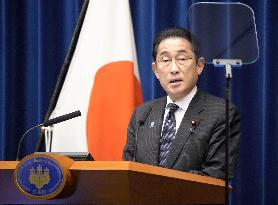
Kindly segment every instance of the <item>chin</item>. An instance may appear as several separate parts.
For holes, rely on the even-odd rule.
[[[180,100],[178,99],[182,98],[182,95],[179,93],[172,93],[168,94],[173,101]]]

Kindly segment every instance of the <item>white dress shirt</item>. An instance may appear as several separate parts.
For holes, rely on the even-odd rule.
[[[166,116],[168,115],[169,109],[167,106],[169,103],[174,103],[178,105],[179,107],[175,113],[176,123],[176,133],[180,125],[184,115],[191,101],[197,92],[197,88],[196,84],[189,94],[185,96],[185,97],[174,102],[173,102],[169,96],[167,96],[167,101],[165,109],[164,118],[162,126],[162,128],[161,135],[162,133],[165,121]]]

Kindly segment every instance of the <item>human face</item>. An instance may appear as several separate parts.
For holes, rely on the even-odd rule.
[[[202,58],[196,60],[196,57],[192,50],[192,47],[190,42],[183,38],[177,37],[169,38],[162,41],[159,45],[157,51],[156,62],[153,61],[152,68],[156,76],[160,83],[163,88],[174,102],[186,96],[193,88],[197,84],[198,76],[201,74],[204,67],[204,59]]]

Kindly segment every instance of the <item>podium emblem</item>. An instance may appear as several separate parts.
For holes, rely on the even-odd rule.
[[[29,181],[30,183],[35,185],[37,189],[41,189],[44,185],[49,183],[50,179],[49,170],[47,167],[43,170],[41,164],[39,164],[36,169],[36,170],[32,167],[30,170]]]
[[[46,155],[41,155],[35,154],[26,157],[20,161],[15,170],[14,174],[14,178],[16,185],[21,192],[25,195],[34,199],[49,199],[55,197],[63,188],[65,184],[65,174],[63,169],[58,161],[51,157]]]

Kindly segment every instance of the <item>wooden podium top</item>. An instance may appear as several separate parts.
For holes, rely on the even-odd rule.
[[[26,197],[18,191],[13,181],[13,171],[19,162],[11,161],[0,161],[0,203],[59,204],[111,204],[188,204],[186,203],[195,204],[217,204],[224,203],[225,195],[225,182],[221,180],[209,177],[148,165],[133,162],[117,161],[77,161],[69,168],[74,182],[72,191],[66,196],[56,199],[35,201]]]

